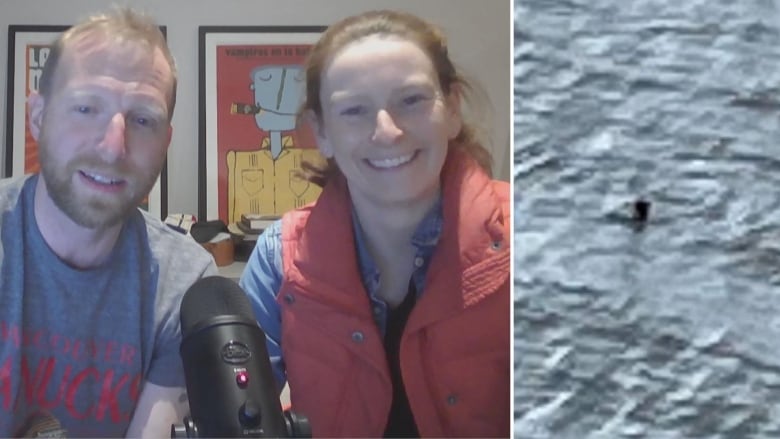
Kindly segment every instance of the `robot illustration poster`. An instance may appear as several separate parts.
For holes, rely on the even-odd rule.
[[[314,201],[321,189],[300,177],[301,164],[306,161],[316,163],[321,160],[311,128],[297,116],[305,91],[303,63],[317,34],[302,39],[300,34],[278,33],[269,38],[262,37],[266,44],[241,44],[237,43],[215,44],[212,53],[214,60],[213,77],[216,94],[213,99],[215,112],[216,140],[211,156],[206,163],[216,179],[216,197],[212,197],[207,215],[209,219],[218,218],[228,223],[240,221],[242,213],[279,216],[288,211]]]

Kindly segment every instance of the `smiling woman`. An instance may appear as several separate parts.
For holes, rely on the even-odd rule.
[[[255,314],[266,334],[269,353],[280,390],[288,380],[293,408],[310,419],[314,436],[387,437],[446,436],[510,436],[510,409],[509,184],[490,179],[490,155],[475,137],[472,125],[463,119],[461,106],[471,89],[450,60],[445,36],[436,26],[410,14],[396,11],[372,11],[347,18],[330,26],[312,49],[306,63],[306,93],[303,114],[312,125],[318,148],[328,162],[324,168],[307,165],[308,179],[324,188],[315,204],[286,214],[260,237],[240,282],[252,300]]]
[[[351,43],[332,56],[322,75],[320,95],[323,106],[319,115],[311,109],[309,118],[313,125],[319,147],[324,157],[333,160],[347,180],[353,205],[361,218],[367,219],[380,209],[407,209],[411,212],[428,210],[438,196],[440,173],[446,157],[449,143],[461,128],[458,92],[443,96],[432,62],[417,44],[397,37],[373,35]]]

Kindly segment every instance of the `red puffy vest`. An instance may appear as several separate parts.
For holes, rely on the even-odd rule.
[[[418,429],[422,437],[509,437],[511,424],[510,403],[511,388],[510,375],[510,208],[508,183],[492,181],[468,155],[452,148],[442,174],[443,231],[428,270],[424,291],[410,315],[402,337],[400,357],[403,380]],[[294,411],[308,417],[315,437],[380,437],[384,430],[392,399],[392,386],[381,334],[374,321],[368,296],[361,282],[353,235],[350,200],[343,177],[338,177],[325,188],[315,204],[286,214],[282,228],[284,280],[278,298],[282,313],[282,348]]]

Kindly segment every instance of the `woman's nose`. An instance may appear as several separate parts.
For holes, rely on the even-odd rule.
[[[404,133],[396,123],[391,114],[387,110],[381,109],[377,112],[376,120],[376,124],[372,139],[375,142],[386,144],[395,144],[402,135]]]

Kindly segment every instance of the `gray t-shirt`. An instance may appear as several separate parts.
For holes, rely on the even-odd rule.
[[[144,382],[148,381],[163,386],[184,386],[184,380],[179,351],[180,340],[179,309],[183,293],[200,277],[218,274],[212,257],[192,239],[171,230],[158,220],[139,210],[134,212],[125,223],[108,262],[98,268],[86,270],[75,269],[62,262],[46,244],[34,220],[33,201],[37,175],[28,178],[0,181],[0,437],[12,436],[32,414],[42,410],[51,413],[68,431],[68,436],[122,436],[126,431]]]

